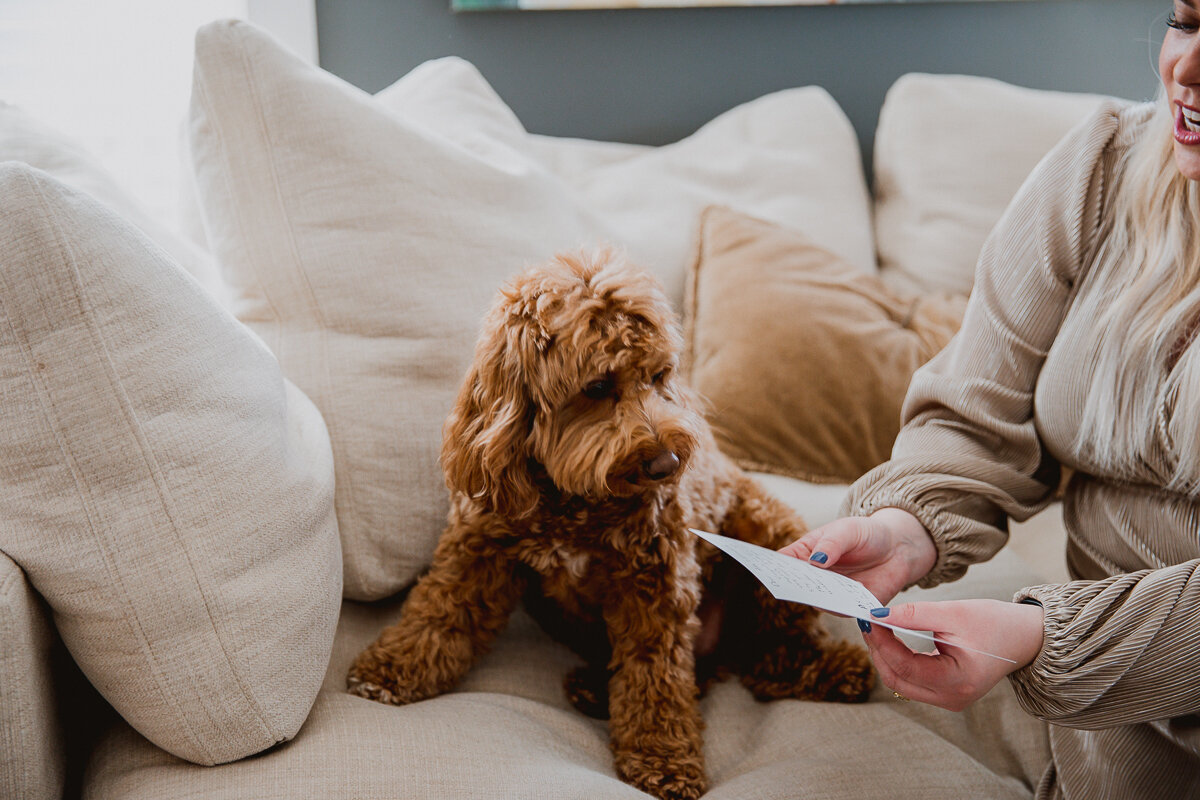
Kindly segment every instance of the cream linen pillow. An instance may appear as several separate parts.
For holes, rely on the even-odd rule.
[[[188,761],[213,765],[247,756],[293,736],[309,712],[328,660],[339,609],[341,568],[332,498],[332,461],[321,417],[305,396],[285,381],[267,348],[217,304],[159,248],[104,206],[24,164],[0,165],[0,241],[7,243],[0,285],[0,549],[19,565],[50,606],[60,635],[85,675],[127,721],[155,744]]]
[[[292,55],[264,33],[242,22],[207,25],[198,32],[191,121],[192,154],[208,239],[232,289],[236,314],[263,337],[289,377],[315,401],[328,424],[336,466],[336,503],[343,544],[345,596],[360,600],[378,599],[398,591],[426,565],[445,522],[448,500],[438,460],[442,425],[470,360],[480,320],[502,278],[522,267],[592,239],[600,228],[563,195],[553,177],[536,169],[500,141],[480,141],[471,149],[388,112],[375,99]]]
[[[913,371],[939,351],[957,330],[966,304],[965,296],[903,296],[887,288],[877,276],[863,274],[839,256],[815,244],[808,236],[719,207],[704,211],[685,321],[691,385],[709,402],[711,422],[720,447],[745,468],[820,483],[848,484],[888,458],[901,421],[901,408]]]
[[[958,75],[909,74],[900,78],[888,91],[881,109],[874,147],[875,193],[875,231],[881,274],[889,284],[907,291],[943,291],[967,293],[972,287],[976,262],[984,241],[1033,167],[1063,136],[1107,98],[1093,95],[1031,90],[987,78]]]
[[[337,505],[344,550],[346,597],[363,600],[387,597],[412,580],[427,563],[445,520],[447,496],[438,462],[442,425],[471,357],[478,326],[497,286],[517,269],[561,251],[605,242],[623,247],[663,278],[681,302],[688,249],[705,198],[738,194],[736,205],[799,220],[826,202],[828,225],[851,232],[869,259],[869,210],[853,133],[825,93],[801,90],[730,112],[691,140],[640,152],[642,160],[581,188],[547,166],[517,120],[471,66],[456,58],[431,62],[373,98],[291,55],[264,33],[245,23],[215,23],[198,33],[191,127],[192,153],[209,242],[234,290],[236,313],[264,337],[287,373],[320,407],[331,432],[337,473]]]

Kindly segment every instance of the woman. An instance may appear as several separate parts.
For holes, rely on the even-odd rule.
[[[886,628],[859,623],[883,682],[901,696],[957,710],[975,701],[1007,675],[1025,710],[1048,721],[1052,760],[1037,797],[1106,798],[1200,797],[1200,412],[1200,346],[1190,346],[1200,318],[1200,15],[1195,0],[1176,0],[1160,55],[1161,95],[1155,104],[1104,107],[1057,146],[1026,183],[984,247],[963,329],[949,347],[914,379],[905,406],[905,425],[888,462],[857,481],[846,504],[850,516],[812,531],[784,551],[855,577],[885,603],[906,585],[930,586],[960,577],[968,565],[991,557],[1006,540],[1006,518],[1025,519],[1046,505],[1064,464],[1075,471],[1063,497],[1071,583],[1022,589],[1012,603],[983,600],[905,604],[871,613],[901,627],[934,631],[941,639],[1014,658],[1016,665],[951,646],[936,654],[914,654]]]

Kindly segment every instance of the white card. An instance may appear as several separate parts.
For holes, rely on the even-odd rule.
[[[872,624],[1013,663],[1012,659],[939,639],[929,633],[899,627],[871,616],[870,610],[884,606],[863,584],[849,577],[811,565],[799,559],[747,542],[695,529],[688,530],[719,548],[747,568],[771,593],[776,599],[801,603],[838,614],[868,621]]]

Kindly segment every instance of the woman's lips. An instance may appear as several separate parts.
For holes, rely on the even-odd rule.
[[[1193,130],[1188,127],[1188,123],[1185,119],[1183,105],[1177,103],[1177,109],[1175,117],[1175,124],[1174,137],[1177,143],[1187,146],[1196,146],[1200,145],[1200,126],[1197,126],[1197,130]],[[1188,111],[1193,113],[1193,115],[1200,112],[1193,112],[1189,107]]]

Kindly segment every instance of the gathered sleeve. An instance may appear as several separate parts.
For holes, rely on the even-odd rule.
[[[917,584],[925,588],[960,577],[970,564],[990,559],[1007,540],[1007,518],[1024,520],[1045,506],[1058,480],[1059,466],[1043,447],[1035,427],[1033,410],[1035,385],[1046,356],[1062,322],[1074,285],[1097,243],[1106,181],[1106,152],[1118,130],[1121,105],[1106,104],[1076,128],[1035,168],[985,243],[977,267],[974,285],[961,330],[947,347],[914,375],[903,408],[903,425],[890,459],[855,482],[842,508],[843,515],[868,515],[883,507],[899,507],[917,516],[933,538],[939,554],[934,569]]]
[[[1096,729],[1183,716],[1200,712],[1200,560],[1194,560],[1164,568],[1127,573],[1096,581],[1083,581],[1027,588],[1017,594],[1015,600],[1035,599],[1045,610],[1043,649],[1032,663],[1009,676],[1016,695],[1026,711],[1049,722],[1075,728]]]

